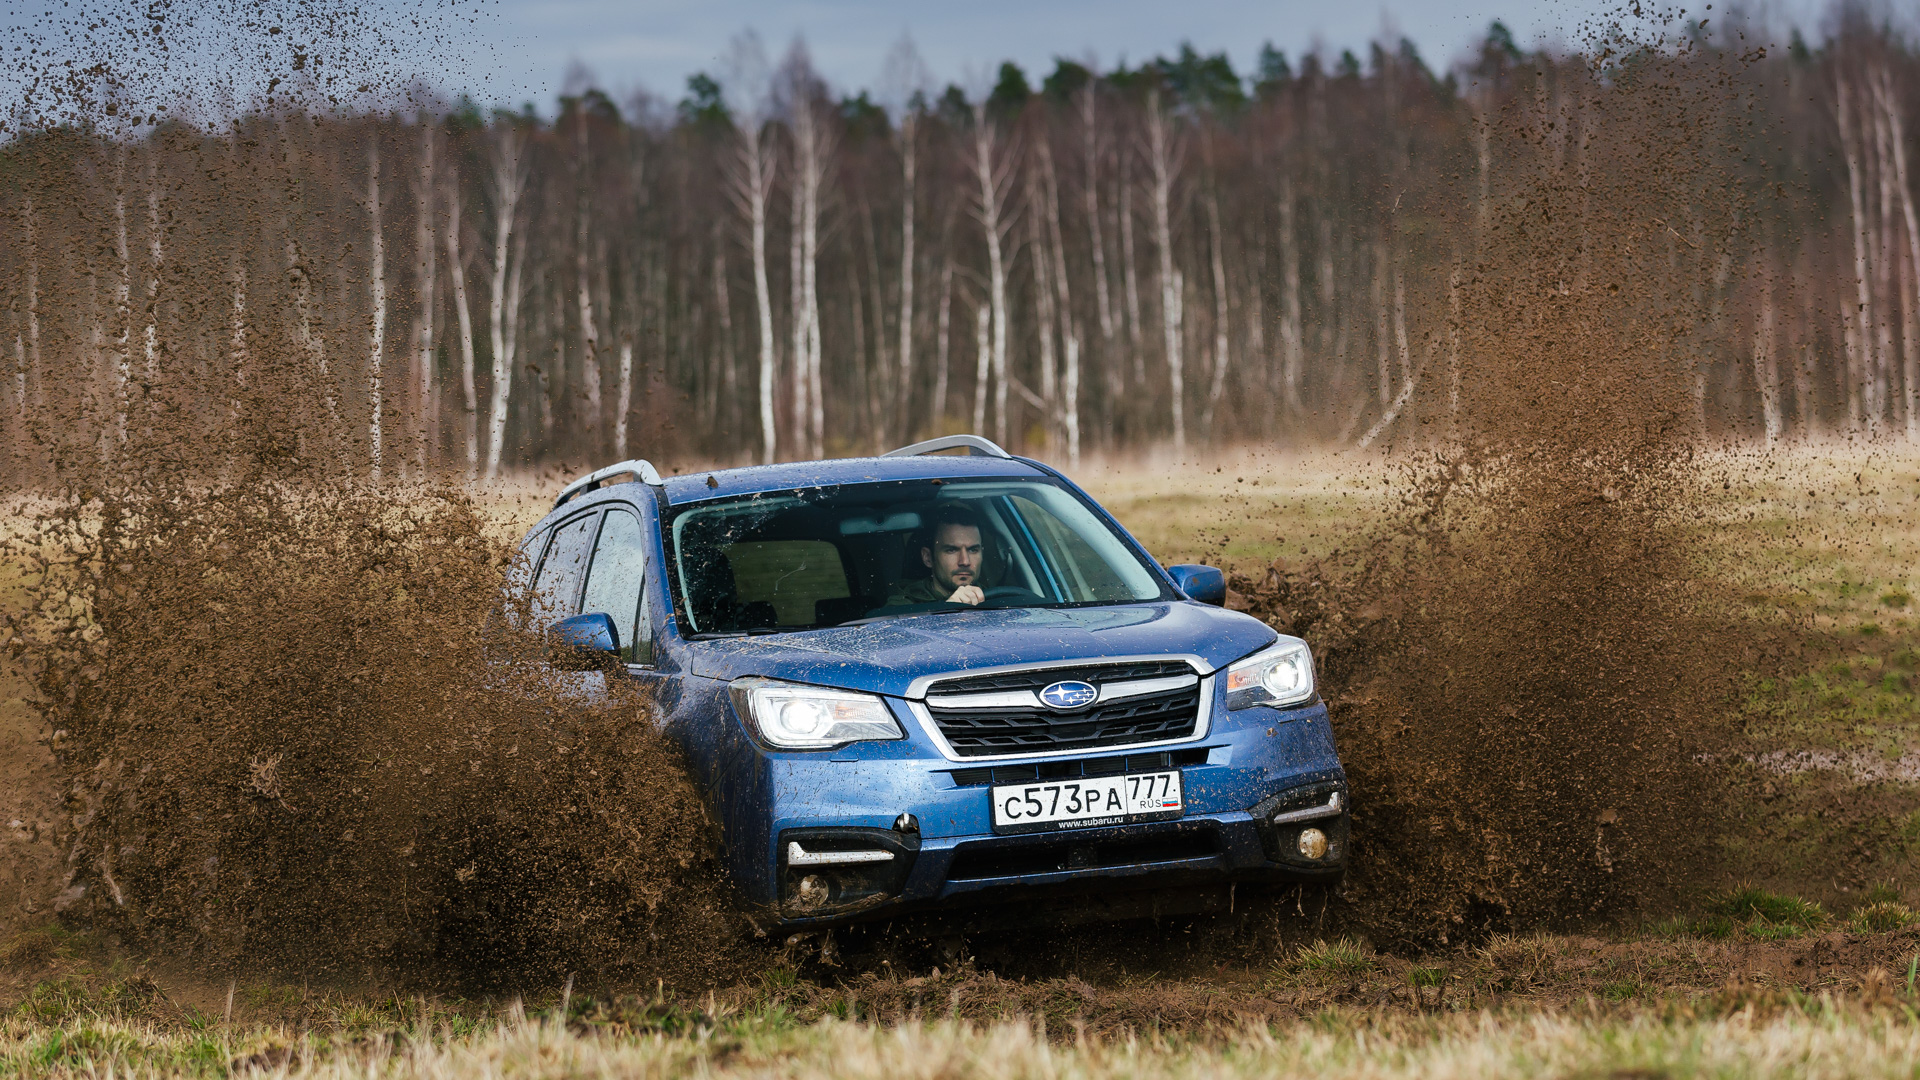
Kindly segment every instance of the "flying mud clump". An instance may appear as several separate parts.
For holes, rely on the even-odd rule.
[[[1508,190],[1494,192],[1476,253],[1462,254],[1449,329],[1456,358],[1422,404],[1441,438],[1395,471],[1393,506],[1325,561],[1234,582],[1254,612],[1316,644],[1354,788],[1356,839],[1349,914],[1382,941],[1428,944],[1492,930],[1589,924],[1647,910],[1704,873],[1716,810],[1715,788],[1699,762],[1725,714],[1721,672],[1739,634],[1719,613],[1694,530],[1703,489],[1695,460],[1694,331],[1705,323],[1690,259],[1675,258],[1676,244],[1714,248],[1734,242],[1708,224],[1733,220],[1737,191],[1705,174],[1706,142],[1730,105],[1679,53],[1639,45],[1617,24],[1587,52],[1598,60],[1583,80],[1492,119],[1490,135],[1519,167]]]

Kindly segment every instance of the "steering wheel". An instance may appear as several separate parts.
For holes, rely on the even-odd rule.
[[[1041,598],[1035,592],[1016,586],[999,586],[987,589],[984,593],[983,602],[994,601],[1018,601],[1039,602]]]

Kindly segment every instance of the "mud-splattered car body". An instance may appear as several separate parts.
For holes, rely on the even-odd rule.
[[[558,635],[625,661],[581,678],[625,677],[649,685],[661,724],[682,747],[721,827],[729,868],[740,890],[779,924],[797,928],[1010,900],[1097,905],[1119,894],[1168,896],[1235,882],[1334,881],[1344,869],[1348,828],[1346,782],[1304,645],[1220,604],[1225,589],[1217,571],[1193,566],[1163,569],[1085,493],[1041,462],[1008,456],[984,440],[962,439],[970,457],[934,456],[925,443],[890,456],[751,467],[663,478],[644,462],[622,463],[574,483],[523,543],[529,573]],[[890,552],[913,511],[859,515],[845,508],[848,491],[927,499],[971,491],[1030,587],[1044,593],[1052,570],[1040,542],[995,508],[1049,500],[1065,515],[1112,531],[1110,550],[1139,561],[1126,602],[1030,603],[972,609],[951,603],[859,613],[878,599],[853,546]],[[803,540],[738,540],[740,536],[781,535],[766,512],[735,532],[716,586],[713,556],[697,571],[688,560],[696,510],[744,505],[743,500],[790,506],[789,519],[838,513],[838,526]],[[785,626],[751,581],[750,545],[798,562],[831,563],[846,581],[814,574],[819,625]],[[855,717],[826,733],[880,734],[792,748],[761,713],[784,692],[822,715]],[[1286,658],[1284,701],[1262,689],[1278,655]],[[1012,585],[992,591],[1037,597]]]

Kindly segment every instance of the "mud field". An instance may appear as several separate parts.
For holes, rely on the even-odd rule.
[[[1770,185],[1736,173],[1720,145],[1757,131],[1666,19],[1630,6],[1582,30],[1579,153],[1550,111],[1515,107],[1482,118],[1481,167],[1450,176],[1480,220],[1426,293],[1425,383],[1401,328],[1402,398],[1392,402],[1387,305],[1379,304],[1380,426],[1283,453],[1251,437],[1180,450],[1156,439],[1085,456],[1075,473],[1163,562],[1206,561],[1229,570],[1229,605],[1312,643],[1355,801],[1352,869],[1340,887],[1228,891],[1201,914],[1066,928],[771,935],[732,897],[700,797],[638,694],[573,695],[501,599],[520,534],[577,466],[561,452],[482,470],[471,314],[461,289],[466,469],[433,467],[383,414],[384,257],[317,227],[331,150],[304,137],[347,90],[335,70],[410,94],[379,29],[343,7],[293,8],[286,25],[346,43],[225,138],[159,119],[142,101],[196,86],[191,64],[117,86],[112,111],[50,75],[4,159],[24,229],[3,262],[19,332],[0,582],[0,1072],[358,1075],[645,1073],[1045,1075],[1222,1071],[1384,1074],[1763,1072],[1814,1058],[1897,1071],[1920,996],[1920,748],[1913,736],[1920,668],[1920,458],[1893,437],[1781,436],[1770,399],[1765,440],[1708,437],[1703,369],[1730,255],[1761,242]],[[503,352],[509,230],[495,233],[493,348]],[[344,394],[337,341],[366,335],[376,361]],[[756,453],[744,437],[725,460],[662,444],[668,469],[711,467]],[[980,305],[977,414],[986,416],[990,313]],[[199,184],[143,197],[138,164]],[[1495,149],[1518,162],[1489,197],[1484,163]],[[151,242],[151,283],[135,281],[129,236]],[[371,291],[372,318],[342,317],[348,287]],[[457,190],[447,273],[463,269]],[[45,354],[76,377],[28,379]]]

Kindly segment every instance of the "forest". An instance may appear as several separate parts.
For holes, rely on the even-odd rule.
[[[822,81],[800,40],[775,57],[751,32],[674,104],[641,94],[620,102],[581,77],[554,109],[484,112],[460,96],[386,109],[325,109],[272,93],[216,123],[148,117],[14,126],[0,149],[0,338],[11,376],[0,400],[13,471],[28,475],[83,447],[105,459],[160,411],[215,419],[236,408],[236,387],[273,377],[338,434],[328,453],[375,478],[447,472],[477,479],[540,463],[759,461],[868,452],[963,429],[1057,461],[1145,448],[1426,446],[1447,438],[1462,376],[1460,289],[1486,273],[1504,205],[1547,178],[1572,193],[1615,165],[1594,149],[1598,124],[1626,122],[1601,107],[1655,50],[1711,129],[1688,214],[1642,236],[1695,292],[1668,359],[1691,381],[1691,435],[1768,444],[1836,435],[1920,440],[1920,237],[1905,120],[1920,93],[1920,53],[1896,26],[1841,7],[1821,35],[1778,41],[1735,12],[1620,51],[1599,31],[1562,51],[1526,51],[1495,22],[1469,59],[1437,72],[1407,43],[1290,58],[1267,46],[1250,73],[1188,47],[1138,65],[1101,68],[1062,58],[1043,76],[1003,63],[989,85],[938,88],[905,38],[876,89],[845,92]],[[1569,290],[1605,288],[1581,275],[1583,225],[1564,221]]]

